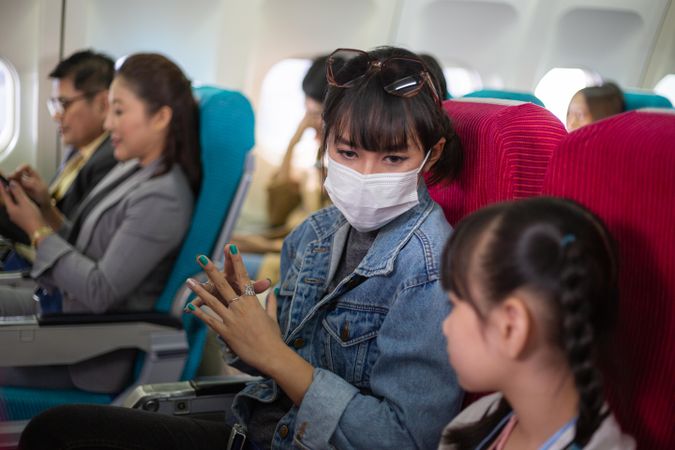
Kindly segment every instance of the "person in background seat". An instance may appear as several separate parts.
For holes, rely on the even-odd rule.
[[[45,216],[59,214],[70,218],[84,198],[112,168],[117,162],[113,155],[113,149],[108,132],[104,128],[104,122],[108,112],[108,91],[114,75],[114,62],[106,55],[85,50],[73,54],[59,63],[49,75],[53,82],[53,96],[47,101],[50,113],[59,126],[62,143],[65,147],[64,158],[52,182],[48,186],[31,165],[22,165],[7,178],[18,183]],[[32,238],[9,219],[5,208],[0,208],[0,235],[27,246]]]
[[[198,131],[198,106],[193,96],[190,82],[175,63],[159,54],[138,54],[128,57],[116,73],[110,89],[110,109],[105,124],[110,133],[115,157],[119,162],[84,200],[71,220],[62,216],[44,217],[17,182],[0,190],[11,219],[33,238],[37,251],[31,274],[41,287],[38,296],[48,290],[52,303],[58,298],[59,305],[49,305],[57,312],[103,314],[108,312],[151,311],[163,289],[191,220],[194,198],[199,189],[201,173]],[[70,388],[74,387],[93,392],[114,393],[126,386],[133,366],[135,351],[121,350],[69,366],[11,368],[0,371],[2,385]],[[0,288],[0,315],[33,315],[37,307],[32,290],[6,287]]]
[[[584,88],[577,92],[572,98],[568,107],[566,123],[567,130],[571,132],[579,128],[607,117],[623,112],[625,108],[623,93],[615,83],[607,82],[600,86],[595,86]]]
[[[302,81],[302,89],[305,95],[305,113],[287,146],[281,165],[271,178],[266,188],[266,207],[269,229],[261,234],[246,234],[240,233],[234,236],[232,240],[244,255],[244,260],[252,276],[260,278],[268,278],[275,284],[279,278],[280,252],[284,238],[310,214],[327,205],[328,200],[322,191],[320,183],[321,177],[320,171],[313,167],[300,175],[293,167],[293,160],[298,151],[298,145],[306,130],[314,130],[316,143],[313,156],[316,160],[323,132],[322,127],[323,100],[327,91],[326,66],[328,55],[315,58]]]

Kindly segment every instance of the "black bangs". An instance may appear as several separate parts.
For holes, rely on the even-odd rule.
[[[468,278],[471,264],[476,264],[474,253],[479,245],[482,238],[488,230],[498,226],[505,207],[511,203],[507,202],[489,206],[470,215],[460,221],[446,245],[442,255],[441,284],[444,290],[456,295],[460,300],[469,302],[480,315],[480,309],[470,293]]]
[[[439,106],[431,87],[426,85],[412,96],[398,96],[384,90],[381,70],[373,67],[363,74],[350,81],[348,86],[331,84],[324,100],[323,119],[324,123],[323,138],[320,155],[325,153],[329,138],[338,143],[343,139],[353,147],[376,152],[400,151],[412,147],[418,147],[425,153],[438,144],[442,144],[440,156],[431,169],[426,183],[431,184],[456,179],[462,167],[463,155],[459,138],[455,133],[446,112]],[[406,50],[392,47],[382,47],[367,53],[372,60],[385,61],[395,57],[418,59],[416,55]]]
[[[337,96],[342,98],[334,109],[326,108],[331,117],[325,117],[326,123],[331,125],[329,138],[335,140],[342,138],[347,139],[351,147],[380,152],[404,150],[412,145],[418,144],[415,130],[410,127],[415,123],[408,104],[413,99],[405,99],[387,94],[384,90],[380,77],[376,75],[371,77],[358,86],[347,88],[330,88],[339,91]]]

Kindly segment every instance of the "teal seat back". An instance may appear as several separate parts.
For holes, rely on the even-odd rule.
[[[200,254],[210,255],[238,186],[246,157],[254,144],[254,116],[250,103],[241,93],[206,86],[195,89],[195,94],[199,101],[200,117],[200,135],[202,170],[202,182],[199,196],[196,203],[191,224],[165,288],[155,307],[155,311],[164,312],[170,311],[175,295],[187,278],[199,270],[195,257]]]
[[[200,254],[211,255],[240,181],[247,155],[254,145],[254,115],[249,101],[240,93],[209,86],[195,88],[195,95],[198,99],[200,112],[200,136],[202,171],[202,183],[199,196],[194,211],[191,225],[164,291],[157,303],[155,309],[161,312],[169,312],[178,290],[184,285],[186,279],[200,270],[195,257]],[[186,380],[194,378],[201,359],[206,338],[206,326],[192,315],[183,314],[183,322],[190,349],[181,379]]]
[[[539,98],[532,94],[527,92],[500,90],[484,89],[465,94],[464,97],[475,98],[493,98],[513,100],[533,103],[542,107],[544,107],[544,103]]]
[[[628,91],[624,93],[625,111],[643,108],[673,108],[673,106],[669,99],[658,94],[647,92],[634,92]]]

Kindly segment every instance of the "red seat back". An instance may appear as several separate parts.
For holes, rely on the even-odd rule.
[[[529,197],[540,193],[547,166],[554,149],[567,133],[559,120],[547,110],[533,104],[508,101],[497,103],[447,100],[444,106],[461,141],[464,153],[464,164],[460,177],[450,185],[438,184],[429,189],[432,198],[442,207],[449,222],[453,226],[464,216],[491,203],[506,200]]]
[[[606,119],[571,133],[554,153],[544,185],[544,193],[573,199],[583,204],[602,218],[618,243],[620,260],[620,307],[615,348],[617,352],[615,365],[606,374],[609,400],[623,428],[637,439],[640,448],[651,449],[673,448],[675,444],[675,115],[632,111]]]
[[[547,110],[531,103],[508,101],[471,99],[476,101],[447,100],[444,106],[461,141],[464,154],[464,164],[459,178],[450,184],[439,184],[429,187],[430,195],[442,208],[449,223],[454,226],[463,217],[489,204],[505,200],[530,197],[540,193],[546,170],[554,149],[567,133],[561,122]],[[465,396],[464,407],[479,398],[481,394],[472,393]]]

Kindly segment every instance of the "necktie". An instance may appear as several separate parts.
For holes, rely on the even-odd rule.
[[[58,201],[64,196],[72,184],[80,170],[86,161],[81,152],[77,151],[65,164],[62,170],[56,178],[51,184],[49,188],[49,192],[54,199]]]

